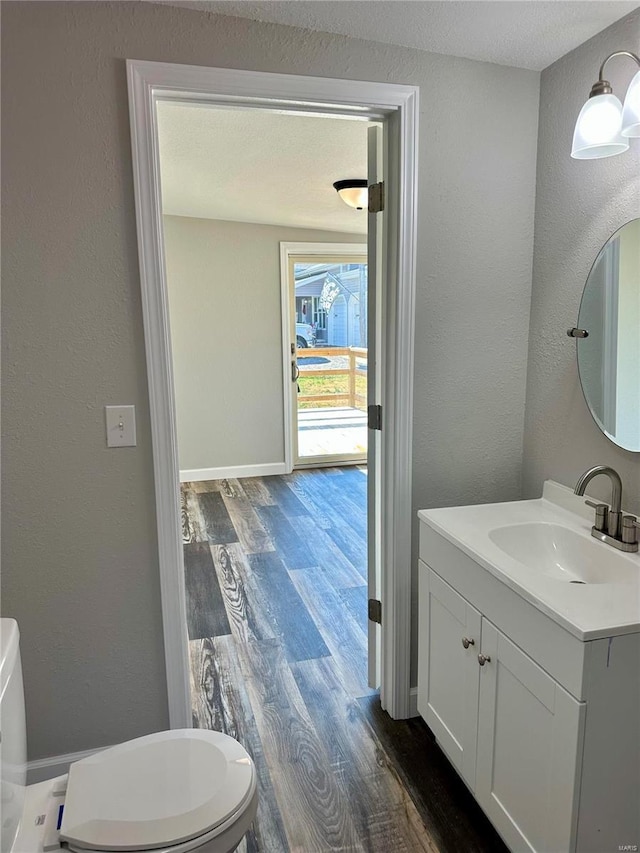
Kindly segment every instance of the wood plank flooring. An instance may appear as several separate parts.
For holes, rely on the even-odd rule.
[[[315,853],[321,851],[391,853],[504,853],[504,846],[420,720],[394,722],[381,709],[377,695],[366,686],[366,469],[346,467],[299,471],[287,476],[187,483],[182,486],[182,512],[193,719],[194,726],[221,730],[240,740],[253,757],[258,775],[259,805],[255,823],[239,847],[240,853]]]

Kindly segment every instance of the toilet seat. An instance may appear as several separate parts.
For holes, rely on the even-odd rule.
[[[158,733],[127,742],[71,764],[60,837],[74,853],[93,851],[145,851],[181,853],[198,848],[225,832],[247,814],[252,818],[255,811],[256,791],[255,769],[251,758],[237,741],[219,732],[192,729]]]

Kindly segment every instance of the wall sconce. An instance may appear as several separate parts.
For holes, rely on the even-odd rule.
[[[640,68],[640,57],[629,51],[616,51],[606,58],[600,68],[598,81],[592,87],[589,98],[580,111],[574,131],[571,156],[576,159],[592,159],[608,157],[625,152],[629,147],[629,137],[640,137],[640,70],[636,73],[629,86],[623,106],[619,99],[614,95],[611,85],[603,76],[605,65],[612,58],[618,56],[629,56]]]
[[[368,187],[366,179],[346,179],[332,183],[334,187],[343,201],[349,206],[358,210],[366,209],[368,206]]]

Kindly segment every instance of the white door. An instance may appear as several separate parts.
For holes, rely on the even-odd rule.
[[[384,290],[383,275],[384,271],[385,219],[384,212],[371,212],[371,203],[368,218],[368,275],[367,320],[368,353],[367,370],[367,398],[369,407],[382,404],[382,363],[383,351],[382,328],[382,297]],[[381,601],[382,571],[381,522],[382,516],[382,471],[381,430],[368,429],[368,597],[370,601]],[[384,172],[383,127],[373,125],[368,131],[368,173],[369,195],[371,201],[371,187],[382,182]],[[381,656],[381,625],[371,619],[368,623],[368,684],[372,688],[382,687]]]
[[[573,850],[577,818],[577,798],[585,711],[586,705],[577,701],[531,659],[483,617],[481,653],[489,658],[481,668],[478,724],[477,777],[476,795],[479,802],[512,851],[553,851],[557,853]]]
[[[434,733],[441,747],[473,791],[475,785],[478,697],[480,674],[477,655],[481,645],[481,614],[426,565],[420,562],[419,577],[419,642],[421,661],[418,677],[418,710]]]

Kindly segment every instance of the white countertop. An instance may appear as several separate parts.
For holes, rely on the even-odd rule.
[[[586,538],[598,548],[614,551],[612,546],[599,542],[590,535],[594,511],[584,505],[584,498],[577,497],[566,487],[548,480],[544,486],[542,499],[420,510],[417,514],[422,521],[457,547],[494,576],[582,641],[631,633],[640,632],[640,554],[615,553],[636,571],[634,583],[609,583],[577,584],[562,582],[532,570],[508,555],[490,539],[489,532],[497,527],[536,522],[556,524],[567,527]]]

